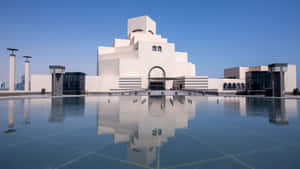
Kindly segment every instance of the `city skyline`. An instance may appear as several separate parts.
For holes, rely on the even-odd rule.
[[[162,10],[170,5],[165,2],[155,1],[139,3],[139,1],[120,2],[116,4],[93,2],[89,3],[65,1],[59,3],[54,1],[42,2],[37,1],[30,3],[5,1],[1,7],[0,24],[2,30],[0,34],[0,55],[3,60],[0,64],[1,69],[0,80],[8,80],[9,64],[9,53],[5,48],[10,47],[19,48],[16,59],[16,80],[24,74],[24,55],[32,55],[31,74],[45,74],[50,72],[48,68],[50,64],[66,65],[66,71],[78,71],[85,72],[90,75],[96,75],[97,67],[95,60],[97,56],[97,46],[110,46],[113,38],[126,38],[126,22],[127,18],[145,15],[152,17],[160,26],[157,32],[168,38],[171,43],[176,43],[175,48],[179,51],[188,51],[189,61],[195,62],[197,75],[206,75],[212,77],[223,77],[223,69],[235,66],[244,66],[265,65],[275,62],[285,62],[299,66],[300,24],[296,21],[300,19],[299,1],[289,1],[242,1],[228,1],[200,2],[194,1],[184,4],[177,1],[172,4],[167,12]],[[298,82],[299,87],[299,70],[297,70]],[[115,12],[110,12],[113,8]],[[109,11],[111,15],[106,15]]]

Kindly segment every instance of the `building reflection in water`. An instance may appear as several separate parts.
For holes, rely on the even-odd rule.
[[[269,122],[275,124],[280,125],[284,125],[288,124],[288,116],[295,116],[297,112],[297,100],[279,99],[264,99],[246,98],[246,106],[247,114],[253,116],[262,116],[267,117],[269,118]]]
[[[282,125],[288,124],[288,113],[286,109],[286,101],[282,99],[275,99],[269,102],[271,102],[270,108],[269,119],[270,122],[275,124]]]
[[[103,97],[98,101],[97,116],[98,128],[97,130],[99,135],[104,134],[112,134],[114,139],[114,143],[126,142],[128,143],[127,150],[127,160],[144,166],[148,166],[155,162],[155,159],[159,166],[159,148],[163,143],[167,142],[168,138],[175,136],[175,130],[178,129],[187,128],[189,120],[194,118],[195,114],[195,105],[191,100],[187,98],[189,96],[164,96],[160,97],[136,96],[131,96],[129,97]],[[108,99],[110,99],[110,103],[106,104]],[[189,103],[186,102],[190,100]]]
[[[225,113],[242,115],[243,116],[258,116],[268,118],[270,123],[280,125],[285,125],[289,124],[288,121],[288,117],[294,117],[298,115],[298,101],[295,99],[281,99],[275,98],[277,99],[269,98],[261,98],[241,97],[224,97],[223,100],[224,107],[224,111]]]
[[[69,116],[82,116],[84,115],[85,107],[85,97],[54,97],[56,98],[51,98],[51,110],[50,115],[48,119],[49,122],[60,122],[64,121],[65,118]]]

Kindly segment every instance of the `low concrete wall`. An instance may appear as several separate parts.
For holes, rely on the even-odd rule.
[[[85,85],[85,89],[86,93],[100,92],[108,92],[112,89],[117,89],[118,87],[118,81],[119,77],[111,76],[86,76],[86,81],[85,79],[86,84]]]
[[[49,75],[36,75],[36,74],[31,76],[31,92],[41,92],[42,89],[45,89],[46,92],[51,92],[52,90],[52,76],[48,74]]]
[[[48,95],[51,93],[49,92],[48,92],[44,94],[43,94],[40,92],[33,92],[17,91],[0,91],[0,97],[5,96],[19,96],[34,95]]]

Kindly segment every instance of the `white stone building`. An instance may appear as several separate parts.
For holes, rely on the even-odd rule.
[[[115,39],[113,43],[112,47],[98,47],[98,59],[97,76],[93,76],[87,77],[86,91],[99,91],[131,89],[145,89],[153,87],[157,87],[167,89],[173,88],[176,84],[176,79],[182,79],[184,82],[191,81],[190,83],[182,84],[181,88],[207,88],[207,77],[203,76],[203,77],[196,76],[195,69],[195,65],[188,61],[188,56],[186,52],[176,52],[174,43],[169,43],[167,39],[156,33],[156,24],[152,19],[147,16],[143,16],[139,17],[128,19],[128,39]],[[200,85],[193,85],[194,80],[196,82],[204,82]]]
[[[102,46],[98,47],[97,70],[97,76],[86,76],[86,92],[102,92],[122,90],[135,90],[152,88],[167,89],[175,88],[198,89],[208,89],[208,80],[207,76],[196,76],[195,65],[188,61],[188,54],[185,52],[179,52],[175,50],[175,43],[169,43],[167,39],[156,33],[156,24],[149,16],[142,16],[140,17],[132,18],[128,20],[128,35],[127,39],[115,39],[111,47],[106,47]],[[43,87],[47,91],[51,91],[51,79],[49,75],[32,75],[32,91],[40,91]]]

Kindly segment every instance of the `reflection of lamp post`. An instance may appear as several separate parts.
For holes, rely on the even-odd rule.
[[[5,133],[9,133],[16,132],[16,129],[14,127],[14,118],[15,114],[14,109],[14,100],[9,100],[8,103],[8,112],[9,110],[8,115],[8,128],[5,132]]]
[[[18,51],[20,49],[12,48],[7,48],[7,50],[11,52],[10,56],[10,60],[9,75],[9,89],[10,91],[14,91],[15,89],[15,58],[16,56],[14,52]]]
[[[23,56],[25,59],[25,82],[24,89],[27,93],[29,90],[29,63],[30,63],[29,59],[33,57],[30,56]]]
[[[24,99],[24,120],[25,124],[30,124],[29,115],[29,99]]]

